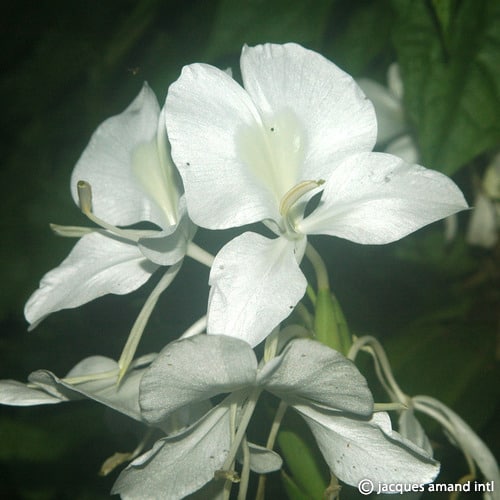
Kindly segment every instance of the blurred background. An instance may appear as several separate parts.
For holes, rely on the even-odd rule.
[[[52,235],[48,224],[86,225],[69,194],[70,173],[98,123],[124,110],[147,80],[161,101],[185,64],[204,61],[237,72],[242,44],[295,41],[319,52],[356,78],[371,78],[385,86],[388,66],[397,60],[403,77],[407,130],[418,147],[422,165],[448,173],[462,188],[471,206],[484,190],[484,176],[500,144],[500,12],[496,0],[392,0],[317,0],[292,2],[285,0],[248,0],[30,1],[25,0],[4,5],[1,22],[1,126],[2,218],[0,313],[0,377],[24,380],[34,369],[47,368],[61,376],[82,358],[96,353],[117,358],[129,331],[155,280],[126,297],[108,296],[74,310],[56,312],[30,333],[23,316],[23,307],[44,273],[61,263],[75,242]],[[498,242],[485,247],[467,243],[466,236],[472,212],[459,214],[457,234],[446,240],[442,221],[396,243],[384,246],[361,246],[333,238],[315,238],[313,242],[328,264],[332,286],[354,333],[377,335],[385,345],[401,386],[409,394],[427,394],[440,399],[461,414],[499,457],[500,452],[499,411],[500,345]],[[132,451],[140,436],[140,429],[132,422],[88,401],[70,404],[28,408],[0,407],[0,499],[107,499],[117,472],[104,478],[97,475],[102,462],[116,451]],[[205,312],[208,291],[197,284],[209,274],[199,264],[188,262],[173,285],[163,294],[143,337],[139,353],[157,351]],[[466,473],[465,461],[435,426],[428,427],[438,457],[445,461],[440,482],[453,482]],[[214,253],[236,233],[210,233],[200,230],[195,241]],[[489,202],[498,210],[499,174]],[[274,499],[284,494],[277,486]]]

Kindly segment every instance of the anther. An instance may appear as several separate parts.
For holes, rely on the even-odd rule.
[[[307,180],[301,182],[293,187],[284,195],[280,202],[279,211],[282,216],[284,216],[288,213],[290,209],[302,196],[308,192],[313,190],[322,185],[326,181],[322,180],[315,181],[313,180]]]
[[[77,184],[77,189],[80,207],[83,213],[87,215],[92,212],[92,192],[90,184],[86,181],[80,180]]]

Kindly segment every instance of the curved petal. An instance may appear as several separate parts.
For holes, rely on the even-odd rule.
[[[407,129],[402,104],[399,98],[392,93],[385,87],[377,82],[369,79],[358,79],[357,83],[374,106],[378,126],[377,143],[382,144],[404,133]]]
[[[113,486],[112,494],[120,494],[123,500],[135,500],[169,498],[176,499],[185,497],[194,492],[213,479],[214,473],[222,467],[231,444],[230,409],[231,398],[227,398],[223,403],[213,409],[203,418],[183,432],[174,436],[164,438],[156,442],[152,449],[139,457],[122,472]]]
[[[365,380],[353,363],[336,351],[316,341],[309,339],[297,339],[290,342],[281,355],[268,362],[259,372],[258,382],[271,392],[291,405],[297,404],[308,405],[322,409],[346,411],[363,416],[371,416],[373,409],[373,398]]]
[[[268,44],[242,48],[241,68],[244,85],[258,109],[268,130],[274,129],[272,134],[275,147],[283,150],[283,161],[275,162],[272,166],[276,170],[275,177],[282,179],[283,186],[280,198],[290,189],[301,181],[326,179],[341,159],[355,152],[371,151],[375,143],[377,128],[374,108],[352,78],[330,61],[319,54],[293,43],[281,44]]]
[[[266,134],[257,111],[248,94],[225,72],[204,64],[195,64],[184,67],[179,79],[170,86],[165,105],[167,130],[172,149],[172,156],[182,176],[190,216],[197,225],[214,229],[228,228],[279,216],[278,207],[279,202],[265,184],[265,180],[252,175],[251,164],[255,150],[266,150]],[[253,140],[246,141],[238,137],[245,137],[248,132]]]
[[[269,239],[256,233],[246,232],[227,243],[217,254],[211,270],[209,282],[211,289],[209,299],[207,332],[213,334],[221,334],[241,338],[253,346],[265,339],[278,324],[288,316],[305,292],[307,282],[298,265],[295,254],[295,243],[284,238]]]
[[[138,243],[143,255],[156,264],[164,266],[173,265],[183,259],[186,254],[188,242],[194,237],[197,228],[188,217],[184,195],[180,199],[178,209],[179,217],[179,221],[176,226],[171,226],[166,230],[159,232],[158,236],[154,237],[141,238]]]
[[[257,362],[254,352],[247,343],[235,338],[215,335],[209,336],[202,334],[172,342],[165,347],[144,375],[140,389],[140,402],[143,418],[150,423],[157,423],[173,412],[188,404],[206,400],[219,394],[231,392],[254,384],[257,370]]]
[[[92,200],[93,210],[96,215],[112,225],[128,225],[143,221],[150,221],[163,228],[176,223],[176,206],[178,198],[174,167],[169,156],[168,145],[163,117],[160,120],[160,109],[155,95],[148,85],[144,84],[142,90],[126,110],[102,123],[93,134],[87,147],[78,161],[72,173],[71,188],[74,200],[78,204],[77,182],[81,180],[86,181],[92,186]]]
[[[395,140],[390,142],[385,149],[386,153],[397,156],[404,160],[405,162],[414,164],[419,162],[419,155],[417,147],[412,137],[408,134],[402,136]]]
[[[46,391],[41,387],[32,387],[20,382],[13,380],[0,380],[0,404],[15,406],[29,406],[49,404],[55,404],[67,401],[69,399],[62,394],[54,394]]]
[[[439,464],[422,450],[392,430],[389,416],[385,413],[375,413],[370,421],[320,412],[305,406],[295,406],[310,428],[323,455],[330,468],[339,479],[353,486],[357,486],[361,480],[368,479],[374,483],[376,490],[378,483],[425,484],[434,480],[439,471]]]
[[[42,278],[39,289],[35,291],[26,304],[24,313],[27,320],[33,327],[51,313],[63,309],[77,307],[99,297],[109,293],[120,294],[126,294],[138,288],[147,281],[158,266],[147,260],[136,245],[99,232],[93,232],[82,237],[77,243],[67,258],[56,268],[50,271]]]
[[[395,241],[428,224],[467,208],[467,204],[461,192],[451,179],[440,173],[417,165],[411,165],[394,156],[382,153],[370,153],[351,156],[338,167],[326,182],[320,204],[312,214],[297,224],[299,230],[307,234],[328,234],[364,244],[382,244]]]

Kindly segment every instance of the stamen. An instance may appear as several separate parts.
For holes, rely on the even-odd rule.
[[[78,238],[95,231],[97,229],[93,228],[80,226],[68,226],[55,224],[51,223],[49,225],[51,229],[56,235],[64,237],[76,237]]]
[[[83,214],[93,222],[99,226],[120,237],[129,241],[136,243],[143,237],[153,236],[157,235],[159,231],[153,230],[133,230],[121,229],[106,222],[95,215],[92,211],[92,191],[91,186],[87,181],[80,180],[77,184],[77,189],[80,207]]]
[[[312,180],[307,180],[299,183],[289,190],[283,197],[280,202],[279,211],[284,218],[291,208],[303,195],[320,186],[326,181],[320,180],[316,181]]]
[[[378,412],[395,411],[407,410],[408,406],[402,403],[398,402],[394,402],[390,403],[375,403],[374,406],[374,412]]]

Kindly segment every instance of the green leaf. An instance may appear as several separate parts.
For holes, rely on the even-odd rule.
[[[393,5],[398,14],[398,18],[394,26],[393,37],[401,70],[405,92],[405,102],[410,120],[415,127],[423,164],[451,175],[475,157],[500,143],[500,122],[497,117],[500,106],[500,65],[498,59],[500,44],[500,2],[481,0],[470,2],[443,2],[401,1],[394,0]]]
[[[282,479],[288,498],[292,500],[310,500],[310,497],[304,493],[302,491],[293,480],[290,476],[283,471],[281,471],[281,475]]]
[[[291,2],[287,0],[221,0],[214,20],[211,41],[207,49],[207,58],[212,59],[236,52],[239,53],[243,44],[253,45],[266,42],[273,42],[280,43],[293,41],[311,46],[317,46],[325,30],[332,0],[316,0],[308,2]]]

